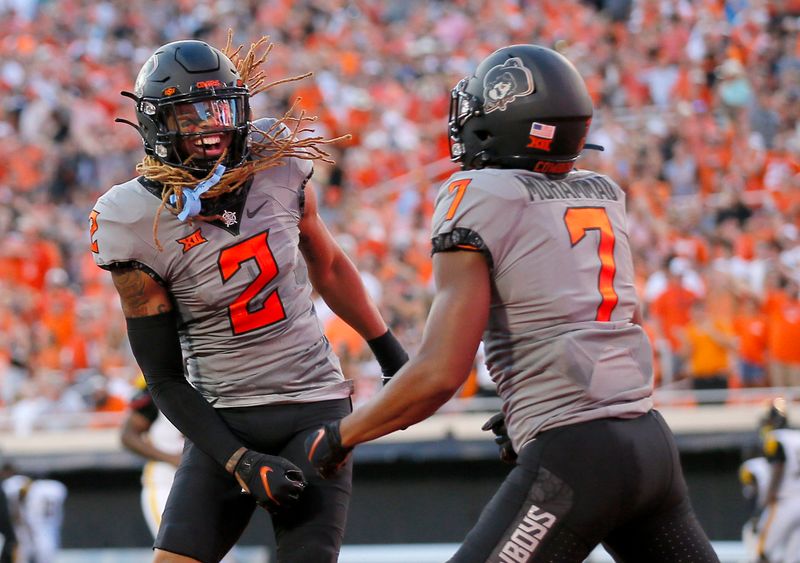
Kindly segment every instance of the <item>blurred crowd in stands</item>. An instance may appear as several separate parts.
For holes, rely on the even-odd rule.
[[[411,352],[418,342],[431,297],[429,222],[436,188],[455,168],[448,158],[446,127],[450,88],[492,50],[509,43],[538,43],[558,49],[575,63],[586,79],[597,108],[588,141],[605,146],[605,152],[587,151],[577,165],[610,174],[628,193],[628,236],[634,251],[644,323],[653,340],[659,387],[720,388],[800,385],[800,27],[800,0],[497,0],[409,1],[349,0],[177,0],[0,0],[0,142],[5,152],[0,171],[0,411],[19,433],[43,424],[63,425],[71,414],[123,411],[138,372],[129,352],[121,310],[107,274],[94,266],[89,251],[88,214],[99,193],[132,176],[142,153],[140,138],[131,127],[113,122],[117,116],[133,120],[132,102],[118,94],[131,88],[140,67],[156,46],[175,39],[198,38],[223,48],[230,27],[236,44],[248,44],[267,34],[276,45],[265,66],[270,80],[314,71],[312,78],[282,85],[252,99],[255,115],[281,115],[300,97],[297,109],[319,117],[314,132],[328,136],[351,134],[353,139],[330,147],[336,165],[317,164],[314,178],[326,223],[366,277],[392,327]],[[319,310],[348,375],[358,380],[358,399],[371,393],[380,372],[362,341],[323,307]],[[478,359],[475,376],[460,393],[463,397],[493,393]],[[97,425],[119,419],[96,417]]]

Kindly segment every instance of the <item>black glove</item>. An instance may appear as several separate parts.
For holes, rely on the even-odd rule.
[[[327,478],[335,474],[346,462],[353,448],[342,446],[339,426],[341,422],[337,420],[315,430],[305,439],[305,448],[307,459],[321,477]]]
[[[408,355],[401,344],[389,329],[387,332],[380,336],[367,341],[367,343],[381,367],[382,375],[382,383],[387,383],[394,375],[409,359]]]
[[[505,418],[503,412],[498,412],[485,422],[482,427],[483,431],[491,430],[496,436],[494,440],[499,447],[499,453],[502,461],[509,464],[516,464],[517,455],[509,438],[505,423]]]
[[[301,469],[285,458],[263,454],[252,450],[247,450],[239,460],[235,467],[234,474],[237,480],[243,489],[254,497],[257,503],[271,512],[275,512],[286,509],[295,503],[306,486],[306,481]]]

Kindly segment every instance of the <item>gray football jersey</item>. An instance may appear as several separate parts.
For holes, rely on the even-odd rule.
[[[632,258],[627,235],[624,192],[608,177],[588,171],[574,171],[561,180],[552,180],[541,174],[519,170],[487,169],[456,173],[439,189],[433,220],[433,252],[461,249],[484,251],[491,268],[492,292],[489,321],[483,337],[488,368],[502,401],[510,437],[517,451],[543,430],[604,417],[633,417],[652,409],[652,355],[648,338],[641,327],[631,322],[636,303]]]
[[[346,380],[314,310],[306,265],[299,248],[299,227],[304,187],[313,170],[310,161],[291,158],[278,166],[256,174],[242,207],[222,210],[223,221],[185,223],[165,210],[158,217],[158,238],[164,250],[158,250],[153,234],[153,222],[162,201],[137,179],[113,187],[98,200],[90,219],[92,251],[96,264],[110,270],[115,264],[135,262],[162,282],[173,297],[181,320],[179,330],[187,375],[191,384],[215,407],[234,407],[281,403],[307,402],[349,397],[353,386]],[[256,124],[265,131],[271,123],[264,119]]]

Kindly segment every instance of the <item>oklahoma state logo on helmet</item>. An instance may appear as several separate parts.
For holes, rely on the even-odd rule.
[[[484,79],[484,112],[488,114],[496,110],[504,111],[510,103],[519,97],[527,95],[534,91],[534,82],[530,70],[524,66],[520,58],[515,57],[507,60],[502,65],[498,65],[489,70]]]

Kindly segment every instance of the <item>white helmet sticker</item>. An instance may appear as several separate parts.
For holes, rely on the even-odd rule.
[[[534,92],[534,82],[531,71],[524,66],[520,58],[515,57],[509,59],[502,64],[491,68],[484,78],[483,86],[484,92],[484,113],[490,113],[496,110],[505,111],[508,105],[518,97],[525,96]]]

